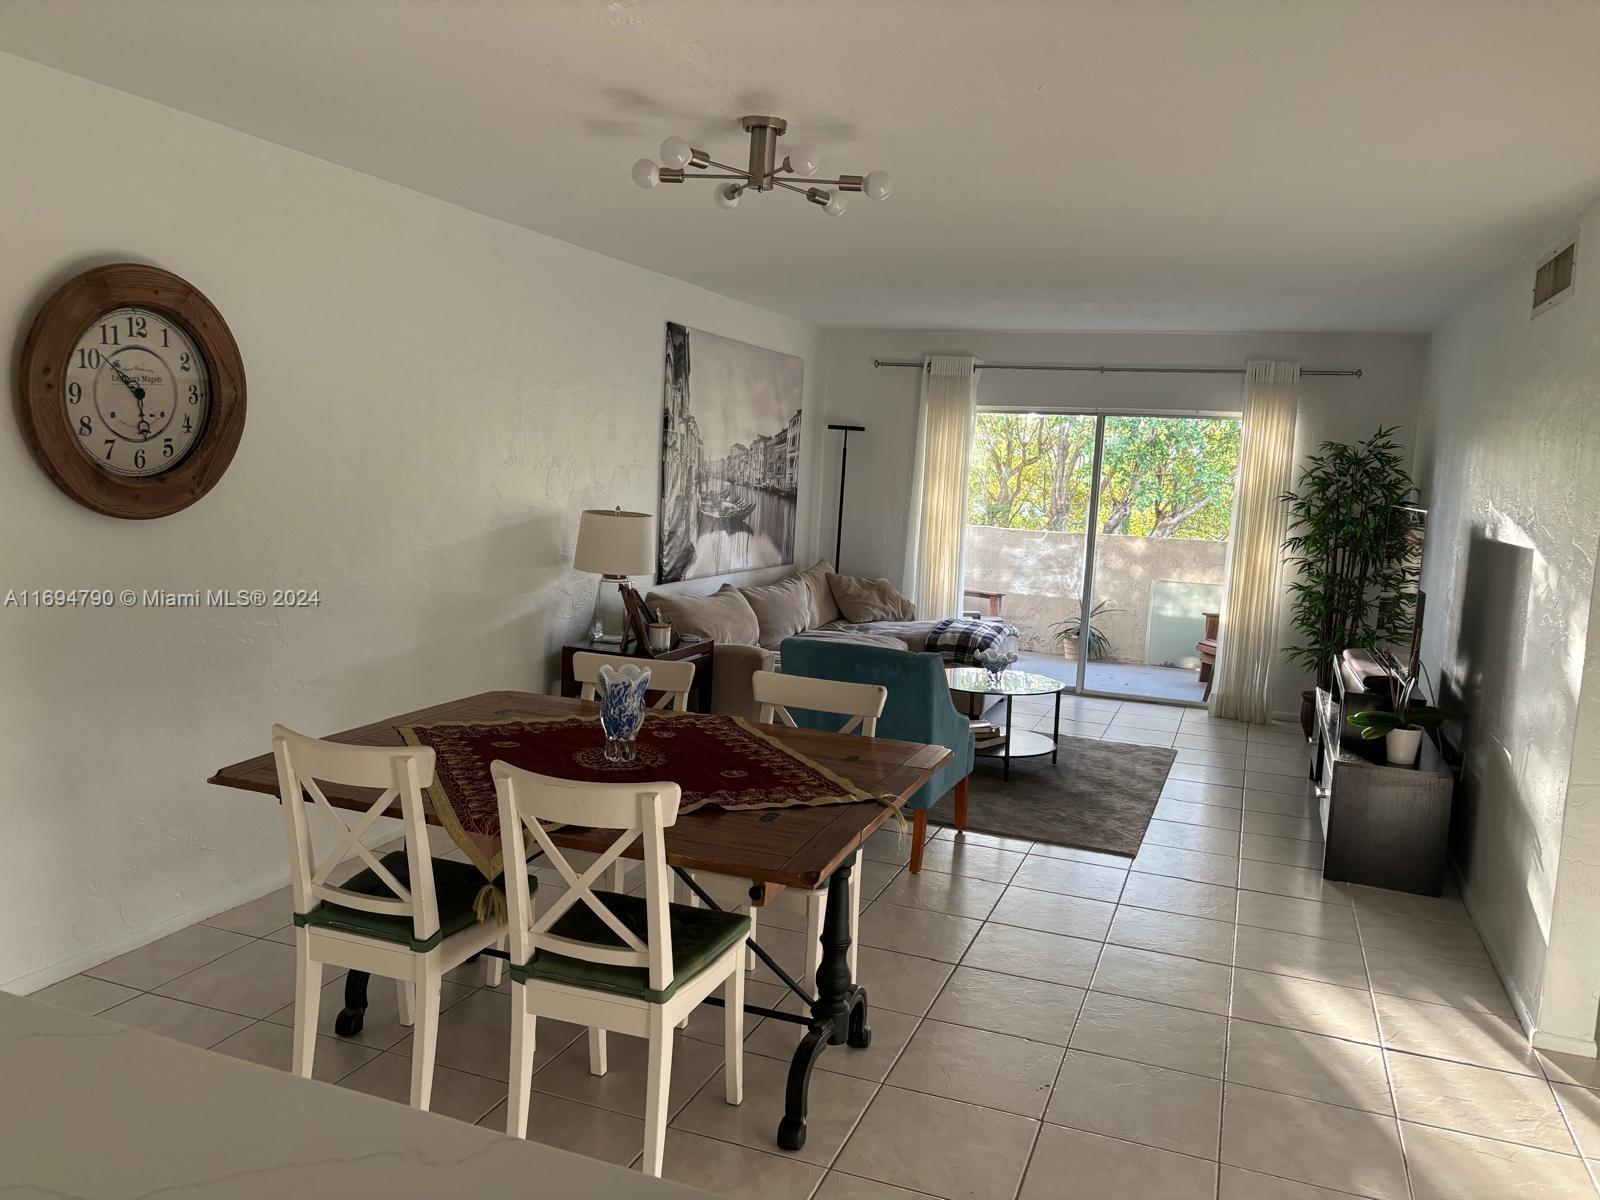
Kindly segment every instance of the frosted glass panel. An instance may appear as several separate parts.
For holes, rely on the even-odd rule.
[[[1194,669],[1200,664],[1194,646],[1204,635],[1204,612],[1220,612],[1223,587],[1219,584],[1154,579],[1150,585],[1149,623],[1147,637],[1147,664]]]

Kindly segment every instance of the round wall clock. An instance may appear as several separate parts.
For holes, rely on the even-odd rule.
[[[94,511],[119,518],[146,519],[174,514],[204,496],[223,476],[240,442],[246,411],[244,370],[238,348],[220,313],[198,289],[170,272],[136,263],[94,267],[63,285],[42,307],[25,337],[19,364],[17,406],[23,434],[42,467],[63,491]]]

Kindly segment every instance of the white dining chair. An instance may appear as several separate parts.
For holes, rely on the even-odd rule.
[[[414,1025],[409,1103],[424,1111],[430,1107],[443,974],[502,940],[507,924],[477,917],[474,903],[486,881],[474,865],[431,858],[422,790],[433,782],[436,755],[432,749],[353,746],[311,738],[274,725],[272,739],[290,851],[296,951],[296,973],[292,1070],[301,1077],[312,1076],[324,963],[395,979],[402,1022]],[[364,839],[398,799],[405,847],[378,857]],[[326,796],[322,784],[381,791],[349,824]],[[307,809],[322,811],[334,826],[335,848],[319,862],[313,845]],[[366,866],[338,884],[333,881],[341,867],[357,859]]]
[[[618,667],[629,664],[651,670],[651,691],[662,693],[650,707],[659,710],[687,711],[689,693],[692,687],[696,668],[693,662],[670,660],[657,660],[577,651],[573,656],[572,667],[574,680],[579,684],[579,699],[589,701],[597,699],[601,666]]]
[[[884,686],[826,680],[759,670],[752,677],[753,694],[758,706],[759,722],[797,727],[789,708],[823,713],[846,718],[835,731],[873,737],[889,693]],[[813,988],[821,956],[820,938],[827,899],[826,883],[814,890],[784,889],[773,902],[776,907],[786,906],[791,893],[802,898],[806,921],[806,958],[802,983]],[[751,938],[756,937],[757,911],[750,903],[748,881],[693,871],[694,878],[720,906],[749,914],[752,920]],[[850,880],[850,922],[851,944],[848,956],[852,974],[856,970],[860,904],[860,854],[858,850]]]
[[[732,1105],[741,1104],[744,985],[742,951],[750,923],[743,915],[671,904],[663,831],[676,822],[681,795],[676,783],[610,784],[552,779],[497,761],[493,764],[505,861],[523,860],[529,834],[568,888],[539,913],[524,875],[508,880],[507,895],[511,950],[511,1039],[506,1132],[526,1137],[537,1018],[546,1017],[589,1026],[590,1073],[606,1074],[606,1030],[648,1039],[643,1172],[661,1175],[676,1025],[718,987],[725,989],[725,1099]],[[545,823],[579,825],[616,833],[616,839],[580,873],[550,837]],[[643,897],[593,890],[594,883],[637,838],[643,841],[645,880]]]

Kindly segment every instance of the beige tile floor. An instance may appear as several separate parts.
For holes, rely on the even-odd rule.
[[[870,1051],[829,1050],[813,1083],[810,1137],[803,1153],[786,1156],[772,1145],[795,1025],[752,1020],[747,1041],[745,1105],[733,1110],[721,1101],[719,1011],[704,1008],[679,1038],[665,1174],[725,1196],[827,1200],[1057,1200],[1157,1197],[1185,1200],[1497,1200],[1504,1197],[1593,1197],[1600,1156],[1600,1069],[1594,1061],[1530,1054],[1460,900],[1419,898],[1324,883],[1317,871],[1316,827],[1300,776],[1303,748],[1293,730],[1213,722],[1197,710],[1068,698],[1074,734],[1171,745],[1179,756],[1136,860],[939,830],[920,878],[908,874],[894,833],[874,838],[864,865],[861,972],[874,1000]],[[40,997],[263,1064],[288,1066],[291,968],[286,894],[281,892],[170,936],[41,992]],[[613,1036],[610,1074],[592,1078],[578,1027],[541,1022],[530,1127],[533,1137],[594,1157],[630,1164],[642,1144],[643,1058],[636,1040]],[[503,1122],[509,1003],[468,964],[445,987],[435,1111],[497,1128]],[[397,1101],[406,1096],[410,1032],[397,1023],[393,988],[374,981],[366,1028],[357,1039],[319,1038],[316,1077]],[[772,914],[763,941],[793,970],[804,947],[794,918]],[[751,999],[774,1004],[781,995],[764,969],[752,976]],[[330,977],[323,1011],[330,1023],[343,983]]]
[[[1092,661],[1087,665],[1086,684],[1089,691],[1110,693],[1114,696],[1137,697],[1161,701],[1200,703],[1205,696],[1205,686],[1199,681],[1197,669],[1185,669],[1144,664]],[[1019,657],[1018,667],[1054,675],[1059,678],[1076,678],[1076,662],[1067,663],[1059,652],[1050,654],[1023,650]]]

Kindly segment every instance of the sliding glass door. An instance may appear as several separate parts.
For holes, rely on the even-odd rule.
[[[1220,613],[1239,449],[1239,421],[1228,417],[985,412],[977,415],[970,473],[964,585],[967,611],[1002,616],[1018,628],[1029,668],[1059,676],[1080,692],[1179,703],[1201,703],[1208,691],[1209,665],[1199,647],[1215,634],[1215,614]]]
[[[1075,616],[1085,586],[1089,514],[1093,493],[1097,420],[1093,415],[981,412],[976,416],[969,471],[968,518],[964,549],[964,610],[986,616],[1001,616],[1018,628],[1030,667],[1077,685],[1077,668],[1059,638]],[[1036,661],[1041,653],[1050,656],[1047,664]]]

